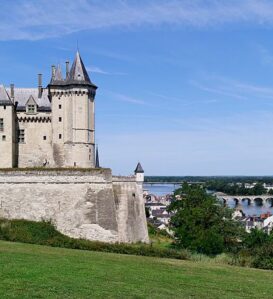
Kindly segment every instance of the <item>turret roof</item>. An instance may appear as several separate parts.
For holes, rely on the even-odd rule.
[[[71,69],[69,73],[69,81],[71,81],[91,83],[91,81],[84,65],[80,55],[79,51],[77,51],[75,59],[72,65]]]
[[[80,55],[79,51],[77,51],[74,61],[68,75],[66,79],[64,81],[62,78],[60,67],[58,67],[56,71],[55,78],[52,78],[50,84],[53,85],[87,85],[91,86],[96,89],[98,87],[92,83]]]
[[[62,73],[60,65],[58,65],[56,70],[55,79],[57,81],[63,81]]]
[[[144,173],[144,171],[140,163],[138,163],[136,169],[135,168],[135,173]]]
[[[5,105],[12,105],[12,102],[4,86],[5,85],[0,85],[0,104]]]

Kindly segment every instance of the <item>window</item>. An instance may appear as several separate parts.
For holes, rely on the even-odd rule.
[[[46,140],[48,138],[45,136],[43,136],[43,140]]]
[[[25,141],[25,130],[23,129],[19,129],[18,136],[18,142],[20,143],[24,143]]]
[[[35,113],[35,105],[31,104],[30,103],[27,107],[27,112],[29,113],[33,113],[31,114]]]
[[[59,117],[59,122],[62,122],[62,117]]]
[[[6,110],[6,105],[4,105],[4,110]]]
[[[2,141],[6,141],[6,135],[3,135],[2,137]]]
[[[62,137],[62,134],[59,134],[59,139],[63,138]]]
[[[63,108],[62,107],[61,103],[59,106],[59,109]]]
[[[2,118],[0,118],[0,131],[4,131],[4,119]]]

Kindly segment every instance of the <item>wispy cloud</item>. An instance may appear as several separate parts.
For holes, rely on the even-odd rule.
[[[261,45],[258,45],[256,46],[261,59],[261,61],[264,65],[268,65],[273,66],[273,53],[271,52],[265,47]]]
[[[150,106],[151,105],[147,102],[138,98],[137,98],[123,94],[110,91],[106,92],[114,99],[118,101],[126,102],[131,104],[140,105]]]
[[[184,26],[205,27],[225,24],[238,23],[264,25],[273,25],[273,4],[271,0],[208,0],[204,1],[200,0],[152,0],[148,1],[110,0],[101,1],[95,0],[91,1],[87,0],[69,1],[71,0],[16,0],[14,1],[2,1],[0,15],[1,22],[0,27],[0,40],[12,40],[16,39],[33,40],[59,36],[85,30],[92,30],[117,26],[130,28],[144,25],[153,26],[163,25]]]
[[[111,72],[107,71],[95,66],[91,66],[86,68],[88,72],[100,74],[105,75],[127,75],[127,73],[121,72]]]
[[[209,93],[218,94],[226,97],[244,100],[251,99],[263,100],[273,99],[273,88],[265,86],[261,86],[257,85],[234,80],[221,77],[214,77],[216,76],[210,77],[208,76],[206,79],[200,82],[194,81],[190,81],[190,84],[197,88],[201,90]]]

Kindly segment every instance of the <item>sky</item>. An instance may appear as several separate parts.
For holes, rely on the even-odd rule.
[[[73,60],[78,47],[91,79],[98,87],[96,98],[96,141],[99,147],[101,166],[112,167],[114,174],[131,174],[139,160],[147,175],[273,175],[273,0],[267,0],[112,0],[49,0],[0,0],[0,83],[7,86],[12,82],[18,87],[37,87],[37,74],[42,72],[44,87],[49,83],[51,64],[59,64],[65,69],[65,60]]]

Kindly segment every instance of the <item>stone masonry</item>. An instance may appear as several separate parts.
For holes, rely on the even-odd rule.
[[[10,219],[24,219],[37,221],[46,220],[52,221],[60,232],[71,237],[108,242],[149,242],[148,236],[142,188],[144,173],[140,163],[136,168],[134,177],[118,177],[112,176],[111,169],[100,168],[98,152],[95,148],[95,98],[97,87],[91,81],[78,51],[71,67],[66,61],[66,70],[64,78],[60,67],[52,66],[52,75],[49,84],[44,88],[42,84],[42,75],[38,74],[38,88],[16,88],[12,83],[9,89],[0,84],[0,217]]]
[[[40,171],[36,170],[30,171],[16,170],[8,171],[0,171],[0,217],[8,219],[22,219],[38,221],[45,220],[51,220],[60,232],[71,237],[108,242],[149,242],[148,236],[142,192],[136,183],[136,177],[113,177],[110,169],[92,169],[88,170],[60,170]]]

